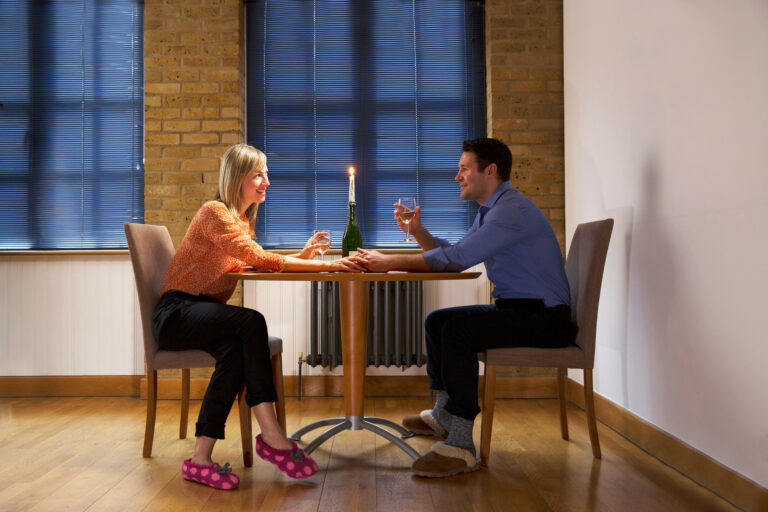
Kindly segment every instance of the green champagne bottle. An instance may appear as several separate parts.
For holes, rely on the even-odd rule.
[[[348,205],[349,209],[347,222],[343,237],[342,246],[342,256],[347,257],[351,253],[355,253],[362,245],[362,240],[361,233],[356,220],[356,203],[353,201],[349,201]]]

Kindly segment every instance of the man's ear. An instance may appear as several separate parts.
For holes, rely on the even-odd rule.
[[[485,168],[484,173],[485,173],[487,177],[491,177],[496,178],[498,174],[498,169],[496,164],[495,163],[491,163]]]

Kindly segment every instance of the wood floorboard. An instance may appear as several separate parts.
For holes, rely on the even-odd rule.
[[[428,512],[435,511],[428,485],[411,475],[410,469],[413,459],[402,450],[380,436],[375,436],[376,490],[376,511],[383,512],[413,510]],[[399,421],[404,411],[419,411],[424,408],[426,403],[423,399],[403,398],[379,398],[367,401],[374,404],[373,415]],[[425,437],[413,437],[405,441],[420,453],[425,453],[429,448],[430,442]]]
[[[266,491],[260,510],[267,511],[275,511],[286,510],[306,512],[317,510],[323,492],[324,482],[327,476],[330,456],[334,440],[330,440],[311,454],[320,469],[317,475],[305,480],[295,480],[288,478],[273,466],[257,458],[252,469],[260,471],[259,485]],[[319,400],[305,400],[289,400],[286,405],[286,420],[288,433],[292,433],[302,426],[323,418],[343,415],[343,399],[335,398]],[[324,430],[319,429],[306,435],[299,444],[303,448]],[[242,482],[241,487],[248,492]]]
[[[50,420],[42,430],[50,435],[43,438],[36,434],[29,437],[39,440],[38,444],[23,443],[9,454],[14,462],[0,465],[0,479],[13,482],[9,490],[15,496],[5,496],[6,492],[0,492],[0,502],[13,501],[24,510],[34,510],[40,502],[51,504],[49,510],[84,510],[83,504],[68,504],[73,500],[61,497],[85,485],[87,491],[91,491],[87,483],[91,474],[90,467],[96,462],[102,461],[113,444],[112,439],[119,439],[121,444],[126,445],[130,427],[128,423],[113,420],[108,410],[114,406],[115,399],[107,399],[102,402],[106,409],[94,409],[87,399],[76,399],[57,429],[50,430]],[[98,486],[109,485],[110,478],[106,472],[99,479]],[[35,432],[34,422],[24,421],[26,432]],[[129,455],[121,449],[120,458]],[[50,413],[44,408],[42,413],[47,417]],[[81,451],[72,448],[80,445]],[[93,432],[99,432],[100,436],[94,436]],[[84,498],[76,495],[79,500]]]
[[[366,511],[375,510],[375,476],[376,472],[375,459],[375,445],[374,434],[364,430],[359,431],[344,431],[338,434],[328,441],[317,450],[330,450],[328,464],[321,497],[317,510],[321,512],[333,512],[341,510],[350,511]],[[372,415],[372,400],[365,405],[364,415]]]
[[[491,453],[491,464],[494,457],[500,457],[503,461],[512,461],[520,467],[530,485],[534,486],[552,511],[578,511],[598,510],[610,512],[614,510],[606,499],[592,491],[598,483],[602,461],[593,459],[588,438],[574,421],[570,422],[570,441],[565,441],[561,438],[557,401],[551,401],[548,408],[540,400],[515,401],[513,408],[506,408],[497,414]],[[515,443],[517,448],[507,447],[510,443]],[[496,425],[500,427],[498,433]]]
[[[217,443],[213,460],[228,462],[241,477],[240,489],[230,492],[218,491],[183,480],[180,473],[181,462],[193,453],[194,424],[201,402],[191,401],[188,439],[178,439],[179,401],[159,400],[152,458],[141,458],[146,402],[135,398],[0,398],[0,512],[74,511],[103,512],[120,511],[232,511],[245,510],[425,512],[462,511],[622,512],[647,511],[732,511],[738,509],[636,447],[604,425],[598,424],[603,460],[593,459],[583,411],[573,406],[568,407],[570,441],[561,440],[557,400],[497,400],[489,468],[448,479],[422,479],[410,475],[411,458],[400,449],[368,431],[347,431],[333,437],[312,454],[320,467],[318,474],[303,481],[292,480],[257,457],[252,468],[243,468],[237,407],[233,407],[226,429],[226,439]],[[289,432],[320,418],[343,415],[343,398],[309,398],[288,400],[286,411]],[[368,398],[365,413],[397,421],[432,405],[426,398]],[[426,453],[435,439],[416,437],[406,441],[420,453]],[[305,446],[324,429],[309,433],[299,445]],[[475,425],[475,442],[480,442],[479,421]]]

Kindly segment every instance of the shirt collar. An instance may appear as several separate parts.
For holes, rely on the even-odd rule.
[[[513,188],[510,181],[503,181],[496,189],[480,207],[482,209],[490,209],[506,191],[510,190]]]

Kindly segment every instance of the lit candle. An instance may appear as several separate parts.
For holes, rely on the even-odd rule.
[[[354,174],[355,170],[354,167],[349,167],[349,199],[347,199],[351,202],[355,202],[354,179]]]

